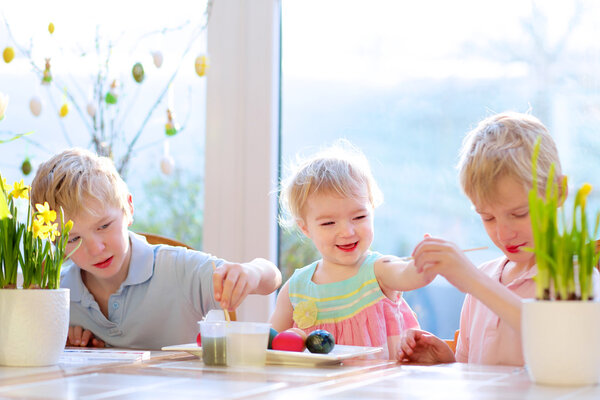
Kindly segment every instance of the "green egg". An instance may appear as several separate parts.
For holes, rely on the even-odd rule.
[[[268,345],[268,349],[272,349],[272,343],[274,338],[278,333],[274,328],[270,328],[269,338]]]
[[[139,63],[134,64],[133,68],[132,69],[132,74],[134,79],[137,83],[141,83],[144,79],[144,70],[142,64],[138,62]]]

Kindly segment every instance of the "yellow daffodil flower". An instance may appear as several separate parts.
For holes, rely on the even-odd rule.
[[[38,204],[35,205],[36,209],[38,210],[37,215],[38,219],[44,223],[48,223],[53,222],[56,220],[56,213],[54,210],[50,210],[50,208],[48,202],[45,202],[44,205]]]
[[[37,219],[32,221],[32,229],[33,235],[35,238],[39,238],[44,239],[48,238],[50,229],[48,225],[44,224],[43,220]]]
[[[587,196],[591,193],[592,189],[592,185],[588,183],[584,183],[579,190],[576,196],[576,203],[582,205],[580,206],[585,209]]]
[[[45,225],[48,227],[48,236],[51,241],[54,241],[56,237],[60,236],[60,232],[58,229],[58,223],[53,223],[55,224],[49,224]]]
[[[314,301],[302,301],[295,306],[293,313],[293,320],[295,321],[299,328],[304,329],[308,328],[314,325],[317,319],[318,309]]]
[[[15,182],[13,186],[13,189],[10,194],[13,198],[17,199],[19,198],[28,199],[28,192],[30,188],[28,185],[25,185],[23,179],[19,182]]]

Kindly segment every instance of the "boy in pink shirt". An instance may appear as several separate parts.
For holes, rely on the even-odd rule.
[[[524,250],[534,246],[529,210],[528,192],[532,186],[531,159],[536,139],[541,136],[541,146],[538,161],[538,187],[545,188],[551,164],[555,164],[555,178],[561,191],[562,174],[557,148],[547,129],[538,119],[529,115],[516,113],[503,113],[485,119],[472,131],[468,133],[463,143],[459,171],[461,186],[481,218],[487,234],[504,255],[477,268],[454,243],[439,238],[427,237],[412,251],[417,269],[428,275],[440,274],[461,291],[467,293],[461,313],[459,338],[455,355],[445,342],[425,331],[411,330],[404,334],[398,352],[398,359],[408,362],[439,363],[456,361],[483,364],[524,365],[521,344],[521,298],[535,298],[535,284],[532,278],[537,272],[534,253]],[[596,290],[599,277],[596,269],[594,278]]]

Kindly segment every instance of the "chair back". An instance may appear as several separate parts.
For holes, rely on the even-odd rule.
[[[192,247],[184,243],[171,238],[170,238],[156,234],[138,232],[138,234],[145,237],[148,243],[153,245],[160,244],[164,244],[174,246],[178,246],[183,247],[194,250]]]

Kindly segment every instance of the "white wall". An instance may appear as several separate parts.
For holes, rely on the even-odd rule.
[[[277,198],[276,194],[279,153],[280,0],[214,0],[207,33],[210,65],[207,76],[207,97],[206,164],[203,250],[231,261],[242,262],[259,256],[277,262]],[[237,311],[239,320],[266,321],[271,314],[274,304],[274,295],[269,296],[250,296]]]

